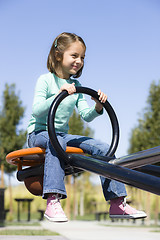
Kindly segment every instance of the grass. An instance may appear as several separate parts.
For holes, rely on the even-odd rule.
[[[17,211],[14,211],[12,214],[8,213],[7,212],[6,221],[8,222],[17,221]],[[28,211],[25,209],[21,209],[20,216],[20,221],[27,221],[28,217]],[[38,212],[32,212],[31,211],[30,216],[31,221],[34,220],[38,221],[40,217],[40,213]]]
[[[5,226],[41,226],[40,223],[41,222],[35,221],[36,222],[30,221],[32,222],[23,221],[19,222],[15,221],[11,222],[5,222]]]
[[[26,229],[19,230],[15,229],[17,230],[13,229],[3,229],[5,230],[0,230],[0,235],[23,235],[28,236],[26,235],[32,236],[36,235],[37,236],[48,236],[59,235],[58,233],[43,229],[41,230],[31,230],[27,229],[25,230]]]
[[[0,227],[13,226],[18,226],[16,227],[21,226],[28,226],[26,227],[31,226],[41,226],[40,223],[41,222],[35,221],[36,222],[32,221],[31,222],[23,221],[19,222],[15,221],[9,222],[10,221],[6,221],[3,223],[0,222]]]
[[[15,222],[10,222],[0,223],[0,228],[0,235],[17,235],[34,236],[51,236],[60,235],[57,233],[49,230],[43,229],[36,229],[36,227],[41,227],[40,222],[36,221],[27,222],[25,221],[20,222],[14,221]],[[2,227],[13,227],[16,229],[2,228],[1,228]],[[29,229],[30,226],[32,229]],[[33,228],[34,226],[35,228],[34,230]],[[27,227],[27,229],[24,228]]]
[[[159,233],[160,231],[160,230],[159,230],[155,229],[157,230],[152,230],[149,232],[154,232]]]

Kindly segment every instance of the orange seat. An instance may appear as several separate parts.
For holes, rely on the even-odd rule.
[[[39,164],[44,162],[45,156],[45,149],[39,147],[36,147],[32,148],[28,148],[15,151],[14,151],[10,153],[6,156],[6,160],[9,164],[16,165],[18,166],[18,170],[21,170],[22,168],[22,166],[35,166]],[[66,152],[69,153],[83,154],[83,150],[79,148],[73,147],[67,147]]]
[[[16,165],[17,165],[18,168],[17,177],[20,172],[22,176],[26,170],[27,169],[24,169],[23,171],[22,166],[30,166],[27,170],[32,170],[37,166],[38,168],[42,166],[44,162],[45,158],[45,149],[38,147],[36,147],[32,148],[28,148],[15,151],[14,151],[10,153],[6,156],[6,160],[9,164]],[[32,175],[21,180],[19,181],[24,181],[25,185],[29,192],[33,194],[34,195],[38,196],[42,195],[43,189],[43,175],[38,175],[36,174],[36,176],[32,176]],[[79,148],[71,147],[67,147],[66,152],[71,154],[72,153],[80,154],[84,154],[83,150]],[[35,172],[37,173],[39,171]]]

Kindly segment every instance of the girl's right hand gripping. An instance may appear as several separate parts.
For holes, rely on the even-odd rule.
[[[75,83],[70,84],[66,83],[65,84],[61,86],[60,91],[61,93],[64,89],[65,90],[69,93],[67,94],[72,94],[76,92]]]

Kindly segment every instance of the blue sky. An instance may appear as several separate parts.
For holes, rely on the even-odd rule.
[[[0,0],[0,7],[0,96],[1,98],[5,83],[15,83],[17,91],[26,109],[21,128],[26,129],[30,117],[35,85],[38,77],[42,74],[47,72],[46,63],[48,54],[52,43],[55,37],[60,33],[66,31],[75,33],[81,36],[86,42],[87,48],[84,71],[80,79],[82,85],[96,90],[101,89],[108,95],[109,101],[116,111],[120,125],[120,143],[117,152],[118,157],[127,154],[131,129],[136,126],[139,115],[145,107],[150,85],[154,79],[157,83],[160,78],[160,0],[95,0],[83,0],[79,1],[67,0],[56,1],[52,0]],[[110,142],[110,126],[105,115],[88,125],[95,131],[95,137],[104,141]]]

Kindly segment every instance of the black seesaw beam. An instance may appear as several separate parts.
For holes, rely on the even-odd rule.
[[[134,169],[137,171],[145,173],[158,177],[160,177],[160,166],[152,165],[147,165],[140,167]]]
[[[130,169],[123,167],[111,164],[107,162],[97,159],[91,157],[74,154],[72,154],[68,156],[71,165],[80,169],[89,171],[105,177],[111,179],[113,179],[132,186],[135,187],[139,188],[143,190],[148,191],[155,194],[160,195],[160,178],[143,173]]]

